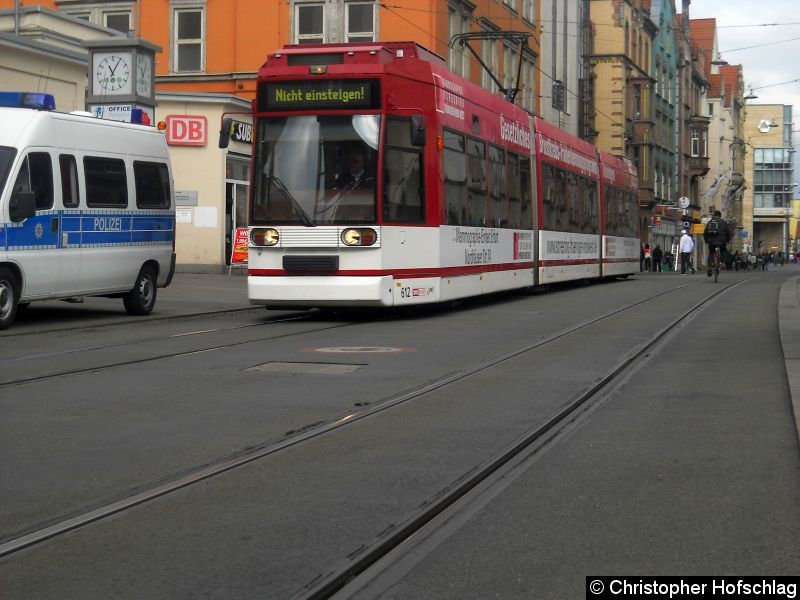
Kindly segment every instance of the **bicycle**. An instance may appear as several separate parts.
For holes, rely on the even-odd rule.
[[[720,248],[716,247],[712,255],[710,268],[713,272],[714,278],[714,283],[718,282],[719,272],[720,274],[721,255]]]

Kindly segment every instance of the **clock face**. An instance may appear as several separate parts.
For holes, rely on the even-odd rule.
[[[106,93],[130,93],[130,88],[131,72],[130,55],[114,54],[105,54],[103,55],[95,55],[95,78],[101,92]]]
[[[136,74],[136,93],[142,96],[151,96],[152,72],[152,62],[150,56],[137,55]]]

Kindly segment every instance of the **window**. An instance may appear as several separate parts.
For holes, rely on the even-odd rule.
[[[133,30],[133,17],[136,0],[116,0],[112,2],[105,2],[101,0],[88,0],[84,1],[72,0],[67,1],[57,0],[56,5],[64,5],[62,11],[70,16],[84,20],[94,24],[118,31],[129,36]]]
[[[133,167],[136,190],[136,204],[138,208],[165,209],[170,208],[170,185],[169,172],[166,164],[135,161]]]
[[[517,97],[522,99],[518,103],[522,108],[530,112],[535,112],[535,97],[536,93],[535,86],[535,62],[528,56],[523,55],[522,60],[522,77],[521,90]]]
[[[700,156],[700,134],[699,129],[693,128],[690,130],[691,140],[691,156],[696,157]]]
[[[466,225],[468,221],[466,202],[467,174],[465,148],[465,140],[462,134],[443,129],[443,143],[444,147],[443,156],[444,183],[446,203],[446,223],[452,225]]]
[[[754,171],[753,175],[754,201],[754,207],[766,209],[782,208],[789,207],[793,189],[793,175],[792,154],[789,148],[755,148],[754,153]]]
[[[507,156],[507,173],[509,208],[508,212],[509,216],[507,226],[511,228],[531,228],[530,195],[530,165],[529,158],[509,152]]]
[[[535,4],[534,0],[522,0],[523,4],[522,15],[526,20],[532,23],[535,22]]]
[[[465,78],[469,78],[469,57],[467,48],[458,44],[454,44],[449,50],[449,65],[451,70]],[[469,32],[469,14],[462,9],[450,6],[448,9],[448,39],[455,35]]]
[[[386,147],[384,165],[384,184],[383,215],[385,221],[412,222],[416,223],[425,221],[425,213],[422,170],[422,148],[411,145],[411,120],[391,117],[387,120]]]
[[[714,114],[714,104],[709,102],[708,104],[707,102],[707,112],[708,116],[713,116]]]
[[[346,4],[346,42],[371,42],[375,40],[374,29],[374,5],[372,2],[368,3],[359,3],[351,2]]]
[[[296,24],[296,43],[303,44],[313,44],[322,43],[325,41],[324,20],[324,6],[321,4],[297,4],[295,16]]]
[[[509,90],[516,86],[516,78],[517,72],[515,68],[515,59],[516,55],[514,49],[504,44],[503,47],[503,86]]]
[[[177,72],[184,72],[201,71],[203,67],[203,9],[179,9],[174,11],[173,52],[173,69]]]
[[[124,161],[120,159],[86,156],[84,160],[84,165],[86,184],[86,202],[88,207],[126,207],[128,203],[126,174]]]
[[[482,40],[481,51],[481,57],[483,61],[490,69],[492,73],[498,73],[498,68],[497,41],[491,38]],[[482,87],[492,92],[496,92],[498,89],[497,85],[487,73],[486,69],[482,69],[481,82]]]
[[[489,150],[490,186],[490,202],[489,225],[493,227],[506,227],[508,222],[508,208],[506,196],[506,174],[504,150],[498,147],[490,145]]]
[[[35,193],[35,210],[48,210],[53,208],[53,177],[51,157],[47,152],[32,152],[24,159],[13,189],[13,194],[22,191]]]
[[[503,3],[510,8],[515,11],[517,10],[517,1],[519,0],[503,0]]]
[[[131,30],[131,12],[108,12],[104,14],[104,25],[105,27],[119,31],[127,35]]]
[[[79,206],[79,199],[78,176],[76,158],[72,155],[59,155],[59,164],[61,176],[62,194],[62,203],[65,208],[73,208]]]
[[[468,224],[474,226],[486,226],[488,214],[487,205],[487,172],[485,142],[468,137],[467,142],[468,185],[467,190],[467,208]]]

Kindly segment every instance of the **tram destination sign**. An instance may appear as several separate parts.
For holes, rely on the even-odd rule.
[[[276,83],[266,82],[260,84],[258,107],[259,111],[289,111],[323,109],[356,109],[380,107],[380,96],[377,80],[346,79],[322,80],[289,81]]]

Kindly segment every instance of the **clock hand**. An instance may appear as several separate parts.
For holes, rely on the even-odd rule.
[[[112,77],[115,76],[115,72],[121,62],[121,60],[120,58],[112,69],[110,65],[109,66],[109,67],[111,74]]]

